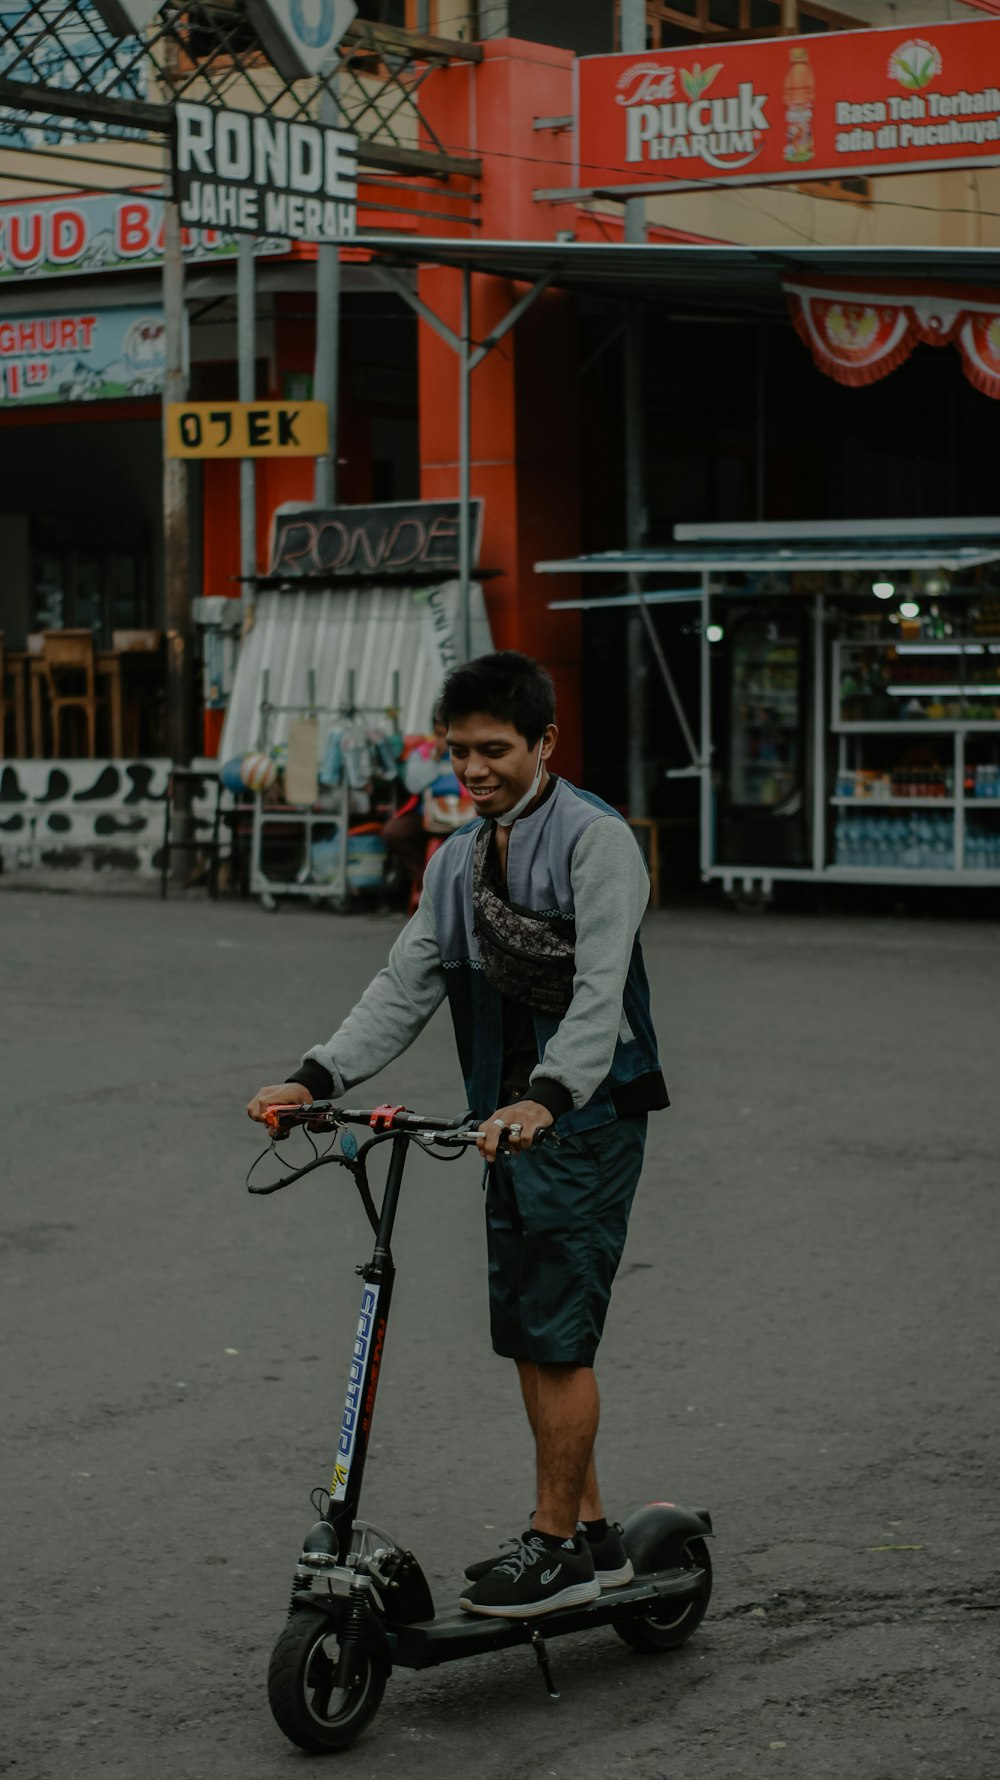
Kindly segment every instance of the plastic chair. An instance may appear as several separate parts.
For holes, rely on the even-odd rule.
[[[96,758],[97,705],[107,703],[97,695],[94,637],[90,630],[69,629],[43,632],[43,669],[48,688],[52,721],[53,757],[62,758],[62,720],[65,711],[78,710],[84,714],[87,734],[87,758]]]

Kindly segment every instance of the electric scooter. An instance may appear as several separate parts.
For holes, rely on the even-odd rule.
[[[436,1605],[414,1553],[357,1517],[395,1276],[390,1246],[408,1150],[412,1144],[439,1160],[452,1160],[477,1142],[479,1130],[459,1121],[424,1117],[390,1105],[363,1112],[316,1101],[307,1106],[270,1107],[267,1118],[273,1142],[287,1138],[295,1126],[331,1135],[330,1148],[274,1182],[248,1187],[253,1194],[272,1194],[324,1166],[336,1165],[350,1172],[376,1240],[371,1261],[356,1268],[364,1284],[330,1491],[314,1490],[311,1500],[320,1517],[307,1535],[294,1576],[287,1622],[273,1650],[268,1675],[269,1706],[279,1727],[296,1746],[315,1752],[340,1750],[351,1744],[376,1715],[393,1667],[420,1669],[521,1644],[532,1647],[551,1698],[558,1698],[548,1658],[547,1640],[609,1623],[625,1642],[644,1655],[674,1650],[688,1640],[706,1615],[713,1575],[706,1540],[713,1532],[710,1513],[658,1502],[633,1513],[624,1524],[624,1541],[635,1572],[633,1580],[586,1604],[518,1620],[466,1614],[455,1601]],[[373,1148],[389,1143],[389,1165],[380,1207],[376,1205],[368,1180],[367,1161]],[[373,1133],[360,1147],[350,1125],[365,1125]]]

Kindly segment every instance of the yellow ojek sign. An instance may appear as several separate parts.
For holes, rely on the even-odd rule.
[[[318,457],[329,451],[328,405],[317,401],[289,402],[191,402],[166,405],[166,455],[171,458],[210,459],[272,457]]]

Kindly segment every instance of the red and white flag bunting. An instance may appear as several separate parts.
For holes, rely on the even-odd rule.
[[[857,387],[881,380],[906,361],[919,342],[939,346],[954,343],[961,353],[965,375],[983,394],[1000,401],[1000,293],[978,290],[874,287],[784,282],[794,326],[820,370],[842,384]]]

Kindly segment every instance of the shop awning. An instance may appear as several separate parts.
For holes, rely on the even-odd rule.
[[[1000,287],[1000,250],[993,248],[811,246],[771,248],[693,243],[591,243],[556,241],[497,241],[424,238],[404,241],[394,236],[365,235],[363,245],[384,263],[398,266],[447,265],[532,284],[548,275],[559,287],[599,295],[619,302],[643,298],[674,301],[682,311],[723,310],[744,315],[788,314],[783,281],[805,273],[814,280],[826,277],[931,282],[952,286]]]
[[[460,661],[461,607],[458,581],[441,584],[418,586],[360,583],[260,594],[256,607],[254,628],[241,644],[219,752],[225,762],[259,746],[262,705],[265,696],[275,711],[268,728],[268,746],[285,742],[290,716],[315,713],[327,728],[338,727],[351,697],[357,707],[385,711],[398,685],[402,733],[427,733],[433,705],[446,671]],[[473,585],[471,610],[473,654],[487,651],[492,645],[480,586]]]
[[[674,543],[665,546],[607,552],[535,563],[536,572],[547,574],[655,575],[756,574],[781,575],[804,572],[924,573],[942,570],[952,574],[1000,561],[1000,519],[946,519],[764,523],[756,525],[727,524],[676,527]],[[645,596],[653,604],[671,596],[658,594]]]
[[[603,552],[599,554],[535,563],[538,573],[610,574],[627,575],[711,573],[790,573],[814,571],[851,572],[878,571],[917,572],[941,569],[954,573],[962,569],[974,568],[1000,560],[1000,539],[992,549],[964,543],[938,548],[913,548],[901,540],[878,548],[828,545],[762,548],[731,546],[676,546],[659,549]]]

